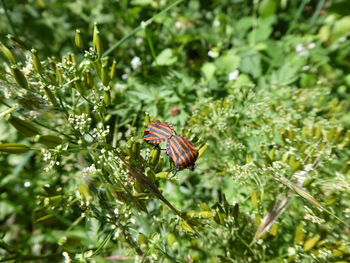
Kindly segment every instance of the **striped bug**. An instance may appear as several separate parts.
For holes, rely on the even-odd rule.
[[[187,168],[193,171],[195,167],[195,163],[198,157],[198,152],[193,145],[189,140],[189,139],[183,136],[176,135],[172,135],[168,140],[167,143],[167,147],[166,151],[169,156],[171,157],[175,164],[177,170],[178,169]]]
[[[174,127],[170,123],[157,120],[149,124],[145,130],[143,139],[148,142],[154,144],[158,144],[165,141],[171,137],[173,132],[174,132]]]
[[[171,157],[174,163],[177,170],[187,168],[194,171],[195,163],[198,157],[198,152],[188,138],[181,136],[177,135],[173,135],[174,129],[170,123],[157,120],[148,125],[145,131],[143,139],[148,142],[154,144],[158,144],[162,142],[167,141],[166,151],[167,155]]]

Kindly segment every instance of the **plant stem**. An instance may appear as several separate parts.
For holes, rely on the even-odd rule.
[[[4,0],[1,0],[3,8],[5,12],[6,17],[8,21],[10,27],[13,35],[16,37],[17,37],[17,33],[16,33],[14,25],[8,13],[8,10]]]
[[[101,55],[104,57],[108,55],[122,44],[128,39],[146,26],[151,23],[158,17],[162,15],[167,12],[174,7],[184,1],[185,0],[178,0],[171,4],[160,12],[149,19],[134,29],[127,35],[125,36]]]

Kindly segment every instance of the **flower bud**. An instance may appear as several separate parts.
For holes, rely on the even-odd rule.
[[[33,125],[29,122],[23,120],[14,116],[10,116],[8,119],[8,120],[12,126],[20,132],[29,137],[33,136],[39,133],[39,130]]]
[[[84,48],[83,47],[83,39],[81,35],[81,33],[79,29],[77,29],[75,35],[75,45],[80,49]]]
[[[74,85],[76,89],[79,93],[80,94],[84,96],[86,93],[85,85],[81,83],[80,79],[78,79],[74,81]]]
[[[116,60],[113,60],[112,67],[111,65],[110,71],[110,75],[109,73],[110,79],[113,79],[115,77],[116,69]]]
[[[60,137],[53,135],[37,135],[34,140],[34,141],[42,144],[48,147],[49,148],[53,148],[61,144],[62,144],[62,139]]]
[[[54,106],[58,106],[56,105],[58,104],[55,96],[51,90],[50,88],[49,90],[49,88],[45,86],[44,89],[45,93],[48,98],[48,99]]]
[[[28,48],[27,46],[23,41],[16,37],[10,34],[8,34],[7,37],[9,39],[15,44],[23,50],[25,51],[29,49]]]
[[[104,102],[106,106],[109,106],[111,103],[111,93],[109,88],[107,89],[105,89],[104,92]]]
[[[204,145],[200,147],[198,157],[197,159],[199,159],[204,153],[207,149],[208,145],[207,147],[207,144],[204,144]]]
[[[103,64],[102,62],[101,73],[102,84],[106,87],[108,86],[109,80],[108,67],[107,62],[104,62]]]
[[[160,154],[160,149],[156,148],[151,151],[151,156],[150,163],[153,167],[157,165],[159,160]]]
[[[4,144],[0,144],[0,152],[15,153],[24,153],[28,151],[29,151],[29,149],[26,145],[14,143],[2,143]]]
[[[94,81],[92,76],[90,72],[90,71],[87,70],[84,75],[85,82],[86,84],[89,88],[93,88],[94,86]]]
[[[17,84],[24,89],[28,89],[28,83],[24,75],[20,69],[17,69],[19,68],[15,66],[11,66],[11,71],[14,78]]]
[[[31,50],[32,54],[32,57],[34,66],[36,70],[39,74],[42,74],[42,66],[40,61],[37,55],[37,51],[34,49]]]
[[[1,51],[8,60],[14,63],[15,61],[16,63],[16,60],[14,56],[10,50],[11,49],[8,49],[5,45],[1,44],[0,45],[0,49]]]
[[[93,39],[93,43],[96,49],[96,50],[98,57],[101,57],[102,55],[102,43],[99,30],[98,29],[97,25],[95,22],[94,28]]]

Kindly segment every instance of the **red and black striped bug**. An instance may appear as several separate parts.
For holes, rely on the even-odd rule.
[[[171,137],[173,132],[174,132],[174,127],[170,123],[157,120],[149,124],[145,130],[143,139],[150,143],[154,144],[158,144],[165,141]]]
[[[195,163],[198,157],[198,152],[188,138],[187,138],[183,136],[173,135],[168,139],[167,143],[167,147],[166,151],[169,156],[171,157],[175,164],[176,168],[176,169],[187,168],[193,171],[195,167]]]

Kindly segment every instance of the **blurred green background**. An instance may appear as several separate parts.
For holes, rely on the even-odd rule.
[[[278,0],[247,1],[241,0],[204,1],[124,0],[30,0],[12,1],[0,0],[0,39],[2,46],[0,57],[0,145],[6,143],[20,143],[32,148],[23,154],[0,152],[0,262],[326,262],[350,262],[350,194],[350,107],[350,6],[347,0],[294,1]],[[160,177],[159,173],[170,170],[172,163],[162,150],[159,166],[151,166],[154,148],[141,141],[149,117],[173,123],[176,131],[189,137],[199,149],[206,144],[208,148],[197,162],[195,171],[182,170],[173,178]],[[109,170],[101,163],[113,163],[117,157],[105,156],[103,143],[119,148],[122,153],[131,150],[130,161],[143,172],[150,167],[159,175],[152,179],[167,200],[187,216],[187,221],[175,214],[121,168]],[[8,118],[13,114],[45,130],[45,134],[68,134],[57,148],[38,143],[38,139],[24,134]],[[108,50],[108,69],[116,61],[115,74],[105,86],[101,71],[105,62],[96,52],[93,35],[98,25],[103,53]],[[69,86],[70,82],[85,81],[90,71],[96,82],[93,90],[83,96],[78,86]],[[105,141],[94,144],[91,133],[107,124],[112,128]],[[13,70],[17,66],[27,79],[29,88],[23,88]],[[36,72],[31,48],[35,48],[44,72]],[[51,89],[59,105],[54,105],[43,87]],[[82,47],[76,47],[76,29],[81,31]],[[84,123],[67,122],[68,118],[80,115]],[[133,159],[133,147],[136,142],[141,157]],[[23,50],[16,39],[22,40],[27,48]],[[11,61],[5,47],[15,56]],[[119,181],[119,185],[112,180],[112,173]],[[63,82],[58,78],[61,66]]]

